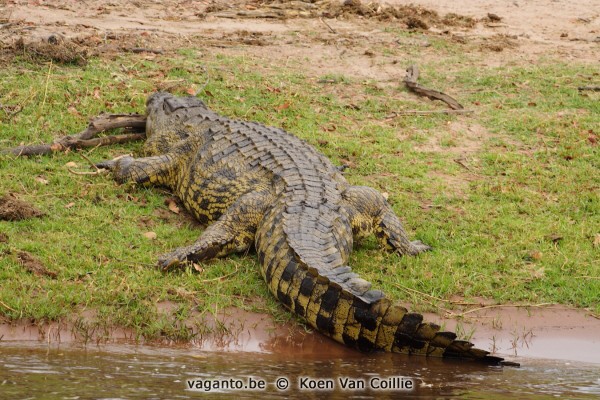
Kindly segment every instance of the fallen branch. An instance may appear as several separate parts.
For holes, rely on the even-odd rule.
[[[407,69],[407,73],[404,79],[405,84],[409,90],[421,96],[427,97],[434,100],[440,100],[448,104],[451,109],[456,110],[462,110],[465,108],[455,100],[455,99],[448,95],[438,91],[426,88],[418,84],[417,82],[419,75],[418,67],[416,65],[412,65]]]
[[[91,120],[86,129],[78,134],[64,137],[51,144],[30,145],[18,146],[14,148],[3,150],[2,153],[7,153],[16,156],[43,155],[65,150],[71,149],[111,145],[111,144],[122,143],[145,139],[145,133],[134,133],[94,138],[100,133],[110,130],[120,128],[130,128],[136,130],[141,130],[145,128],[146,124],[146,116],[138,114],[103,114]]]

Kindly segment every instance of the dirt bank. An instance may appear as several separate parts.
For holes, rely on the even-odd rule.
[[[140,343],[173,346],[183,346],[205,351],[235,351],[292,354],[296,357],[306,357],[327,354],[337,358],[354,352],[317,333],[312,332],[294,324],[281,324],[274,321],[271,316],[235,309],[231,309],[208,318],[198,315],[186,321],[186,325],[196,333],[195,337],[190,343],[176,343],[164,341],[145,341],[137,337],[132,329],[96,326],[88,313],[74,323],[32,324],[26,320],[0,324],[0,341],[42,341],[54,344],[61,343],[80,343],[95,344],[118,343]],[[600,327],[600,320],[585,311],[558,305],[546,305],[523,307],[513,305],[495,306],[483,305],[465,310],[461,318],[447,318],[434,314],[425,314],[426,319],[438,322],[446,329],[456,331],[479,347],[512,359],[521,359],[529,357],[599,363],[600,341],[596,333]],[[165,312],[177,305],[165,302],[156,306]]]

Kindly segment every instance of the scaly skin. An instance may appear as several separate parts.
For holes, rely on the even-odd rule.
[[[399,220],[381,194],[368,187],[351,186],[331,162],[311,146],[283,130],[249,122],[230,120],[211,111],[198,99],[191,97],[179,98],[166,93],[155,93],[147,101],[146,157],[137,159],[126,157],[97,164],[114,171],[115,180],[166,186],[175,192],[199,221],[210,224],[195,243],[159,257],[159,266],[164,269],[190,262],[200,262],[232,253],[245,251],[254,243],[261,265],[261,271],[272,293],[289,309],[302,317],[315,329],[341,343],[365,351],[378,350],[419,355],[468,358],[494,364],[502,360],[457,339],[455,333],[439,331],[441,327],[423,321],[423,317],[391,302],[381,291],[371,289],[371,284],[353,273],[347,265],[354,240],[374,233],[383,247],[403,255],[416,255],[431,248],[418,241],[410,241]]]

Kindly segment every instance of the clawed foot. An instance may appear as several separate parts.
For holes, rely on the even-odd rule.
[[[169,253],[160,256],[157,263],[157,267],[162,271],[166,271],[180,267],[191,265],[194,269],[199,271],[201,269],[199,265],[193,262],[194,261],[189,258],[193,255],[187,247],[181,247]]]
[[[174,269],[186,263],[186,258],[181,256],[177,254],[177,251],[165,254],[159,257],[157,264],[157,266],[160,270],[165,271],[169,270]]]
[[[425,244],[418,240],[410,242],[410,247],[408,253],[411,255],[415,255],[419,254],[423,252],[432,250],[431,246]]]
[[[116,160],[107,160],[95,164],[95,167],[99,169],[103,169],[107,170],[112,171],[115,169],[116,165]]]
[[[127,179],[126,180],[126,175],[128,167],[135,159],[129,155],[123,155],[110,160],[103,161],[95,164],[95,167],[100,170],[108,170],[113,172],[115,180],[120,183],[124,183]]]
[[[96,167],[100,169],[105,169],[113,171],[118,167],[122,167],[128,165],[135,159],[129,155],[123,155],[115,158],[111,160],[106,160],[95,164]]]

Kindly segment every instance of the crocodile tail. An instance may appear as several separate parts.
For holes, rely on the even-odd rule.
[[[493,365],[501,363],[504,359],[490,355],[487,351],[476,348],[469,341],[459,340],[454,332],[440,331],[440,325],[424,321],[421,314],[410,312],[404,307],[393,303],[388,299],[383,297],[370,304],[332,283],[320,276],[311,276],[307,273],[307,278],[313,281],[313,285],[318,288],[312,292],[309,304],[311,308],[303,315],[313,327],[339,342],[362,351],[380,351],[438,357],[470,359]]]
[[[361,278],[346,265],[351,246],[352,233],[349,229],[349,225],[332,217],[338,215],[325,209],[330,202],[313,205],[289,206],[283,197],[264,217],[256,232],[256,248],[263,276],[274,296],[290,310],[307,321],[310,326],[340,343],[364,351],[382,351],[420,355],[478,360],[490,364],[498,364],[503,360],[492,356],[486,351],[475,348],[471,342],[459,340],[453,332],[441,332],[437,324],[423,322],[423,315],[409,312],[402,306],[394,304],[379,290],[372,290],[370,283]]]
[[[345,323],[340,322],[344,330],[342,337],[344,343],[364,351],[377,350],[382,350],[390,352],[428,356],[469,359],[483,362],[487,364],[500,364],[504,359],[489,355],[488,351],[475,348],[471,342],[459,340],[454,332],[440,331],[440,325],[428,322],[424,322],[421,314],[409,312],[405,307],[392,303],[388,298],[383,298],[371,304],[367,304],[363,301],[354,299],[347,315]]]
[[[275,228],[275,233],[271,238],[281,236],[279,241],[260,239],[268,239],[260,234],[257,243],[257,250],[261,266],[261,271],[273,295],[290,310],[307,321],[310,326],[340,343],[362,351],[381,351],[437,357],[470,359],[492,365],[502,364],[502,358],[490,356],[488,351],[475,348],[469,341],[457,340],[456,333],[440,331],[440,326],[433,323],[424,322],[421,314],[409,312],[406,308],[393,303],[380,292],[371,290],[369,297],[359,296],[305,264],[287,244],[281,229]]]

